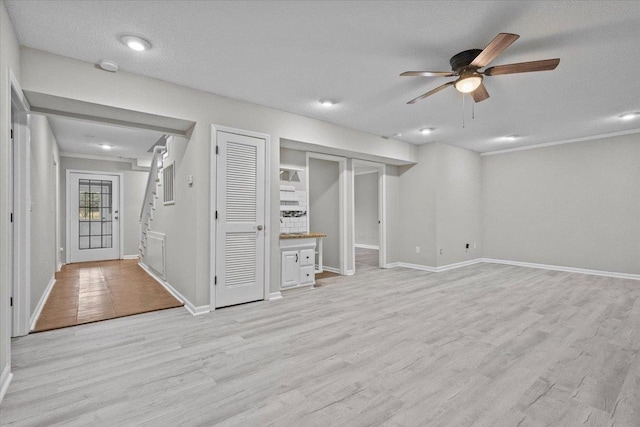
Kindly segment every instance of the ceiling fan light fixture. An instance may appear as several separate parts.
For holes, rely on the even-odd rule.
[[[137,51],[143,51],[151,49],[151,44],[146,40],[136,36],[130,35],[125,35],[121,37],[121,41],[131,49]]]
[[[455,88],[462,93],[471,93],[479,87],[482,82],[482,75],[474,72],[463,72],[458,80],[454,84]]]

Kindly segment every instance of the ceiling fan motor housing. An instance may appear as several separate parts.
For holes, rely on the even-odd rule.
[[[482,49],[471,49],[459,53],[453,56],[450,60],[450,64],[453,71],[458,75],[463,69],[468,67],[471,62],[482,52]]]

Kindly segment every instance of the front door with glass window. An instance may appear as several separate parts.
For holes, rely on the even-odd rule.
[[[119,199],[120,175],[97,174],[68,171],[67,176],[67,225],[68,229],[67,238],[67,263],[115,259],[120,258],[120,235],[119,220],[120,214]]]

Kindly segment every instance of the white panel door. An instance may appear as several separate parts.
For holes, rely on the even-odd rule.
[[[67,176],[67,217],[68,237],[67,242],[68,258],[67,263],[116,259],[120,258],[120,231],[119,210],[120,175],[106,175],[77,172],[69,172]]]
[[[218,147],[217,164],[216,203],[217,221],[216,226],[215,307],[221,307],[264,299],[265,243],[265,140],[258,138],[218,131],[217,138]]]

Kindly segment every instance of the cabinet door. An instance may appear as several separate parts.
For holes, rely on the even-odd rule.
[[[281,286],[284,288],[298,285],[299,281],[299,256],[298,251],[282,251],[282,264],[281,269],[282,281]]]

